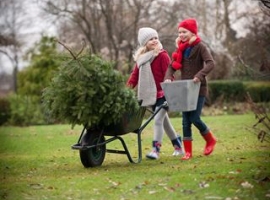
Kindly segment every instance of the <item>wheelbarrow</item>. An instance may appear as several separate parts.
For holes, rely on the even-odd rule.
[[[155,112],[150,111],[151,113],[150,117],[143,123],[144,115],[147,109],[146,107],[140,107],[138,112],[125,113],[119,123],[107,126],[100,128],[87,128],[84,126],[77,143],[70,147],[74,150],[79,150],[80,159],[82,164],[85,168],[101,166],[105,158],[106,153],[122,154],[126,155],[130,163],[140,163],[142,159],[142,153],[141,134],[144,129],[151,121],[160,110],[168,106],[167,102],[166,102],[158,108]],[[137,134],[137,147],[138,149],[137,154],[137,159],[133,159],[128,149],[127,145],[122,136],[128,133],[133,133]],[[116,140],[119,140],[123,146],[123,150],[111,149],[106,149],[106,144],[107,144]]]

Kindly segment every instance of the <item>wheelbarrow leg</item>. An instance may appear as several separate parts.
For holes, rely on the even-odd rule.
[[[120,140],[121,143],[124,149],[124,150],[107,149],[106,151],[109,153],[124,154],[126,154],[130,163],[134,163],[136,164],[141,162],[142,158],[142,153],[141,136],[141,132],[139,133],[137,133],[138,149],[138,158],[136,160],[132,158],[132,157],[124,140],[121,136],[116,136],[112,138],[111,137],[111,141],[116,139]]]
[[[154,112],[152,114],[147,120],[140,128],[133,132],[137,134],[138,150],[138,157],[137,161],[134,161],[131,157],[126,145],[124,141],[120,136],[119,138],[120,142],[121,141],[124,148],[126,152],[128,158],[131,163],[140,163],[142,159],[142,147],[141,138],[141,134],[143,130],[151,121],[161,109],[168,106],[167,102],[163,102],[165,103],[162,105]]]
[[[83,129],[77,142],[77,143],[71,146],[72,149],[81,149],[81,141],[83,136],[86,129],[84,126]]]

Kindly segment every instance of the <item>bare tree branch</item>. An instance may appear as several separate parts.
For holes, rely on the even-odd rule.
[[[77,58],[70,49],[71,48],[69,48],[63,43],[58,40],[55,40],[60,44],[68,51],[69,51],[69,52],[75,61]]]
[[[5,51],[1,49],[0,48],[0,53],[3,54],[8,57],[9,60],[13,63],[14,63],[14,58],[13,58]]]
[[[78,59],[78,57],[83,51],[86,45],[85,39],[83,39],[83,45],[81,49],[76,56]]]
[[[270,9],[270,0],[261,0],[262,4],[269,9]]]

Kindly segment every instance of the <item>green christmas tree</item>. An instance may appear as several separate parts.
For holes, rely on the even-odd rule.
[[[76,56],[70,51],[72,58],[62,64],[54,76],[49,86],[44,89],[43,94],[43,102],[47,111],[52,118],[67,122],[73,125],[83,125],[89,128],[92,127],[102,127],[118,123],[126,112],[135,112],[140,109],[134,92],[134,91],[125,86],[125,81],[123,76],[119,71],[114,70],[111,63],[94,54],[85,53],[80,56]]]

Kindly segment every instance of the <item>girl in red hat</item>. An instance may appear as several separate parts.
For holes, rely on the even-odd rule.
[[[213,151],[216,144],[216,139],[213,134],[205,123],[201,119],[200,115],[203,107],[208,90],[206,76],[211,72],[215,65],[212,55],[203,43],[197,33],[198,31],[196,19],[191,18],[183,20],[179,23],[178,28],[178,36],[176,42],[177,49],[172,55],[172,63],[169,67],[166,73],[165,78],[165,82],[169,82],[172,80],[174,72],[177,70],[181,71],[181,80],[189,79],[193,79],[194,83],[201,82],[197,106],[196,110],[193,111],[183,112],[182,115],[183,141],[185,150],[185,155],[180,159],[185,160],[191,159],[192,155],[192,131],[191,126],[192,124],[197,128],[204,139],[206,143],[204,150],[204,155],[210,155]]]
[[[161,44],[159,40],[157,31],[149,27],[144,27],[139,29],[138,37],[139,47],[136,51],[134,55],[134,59],[136,63],[132,72],[126,84],[132,88],[137,86],[138,100],[142,102],[141,106],[152,106],[153,111],[158,109],[165,101],[164,93],[161,87],[160,83],[163,82],[166,71],[170,62],[170,58],[167,52],[163,49]],[[152,144],[152,151],[146,155],[147,158],[152,159],[158,159],[164,131],[165,131],[171,141],[174,148],[174,156],[182,155],[181,142],[181,138],[176,133],[169,119],[167,112],[167,108],[163,108],[154,116],[154,132]]]

